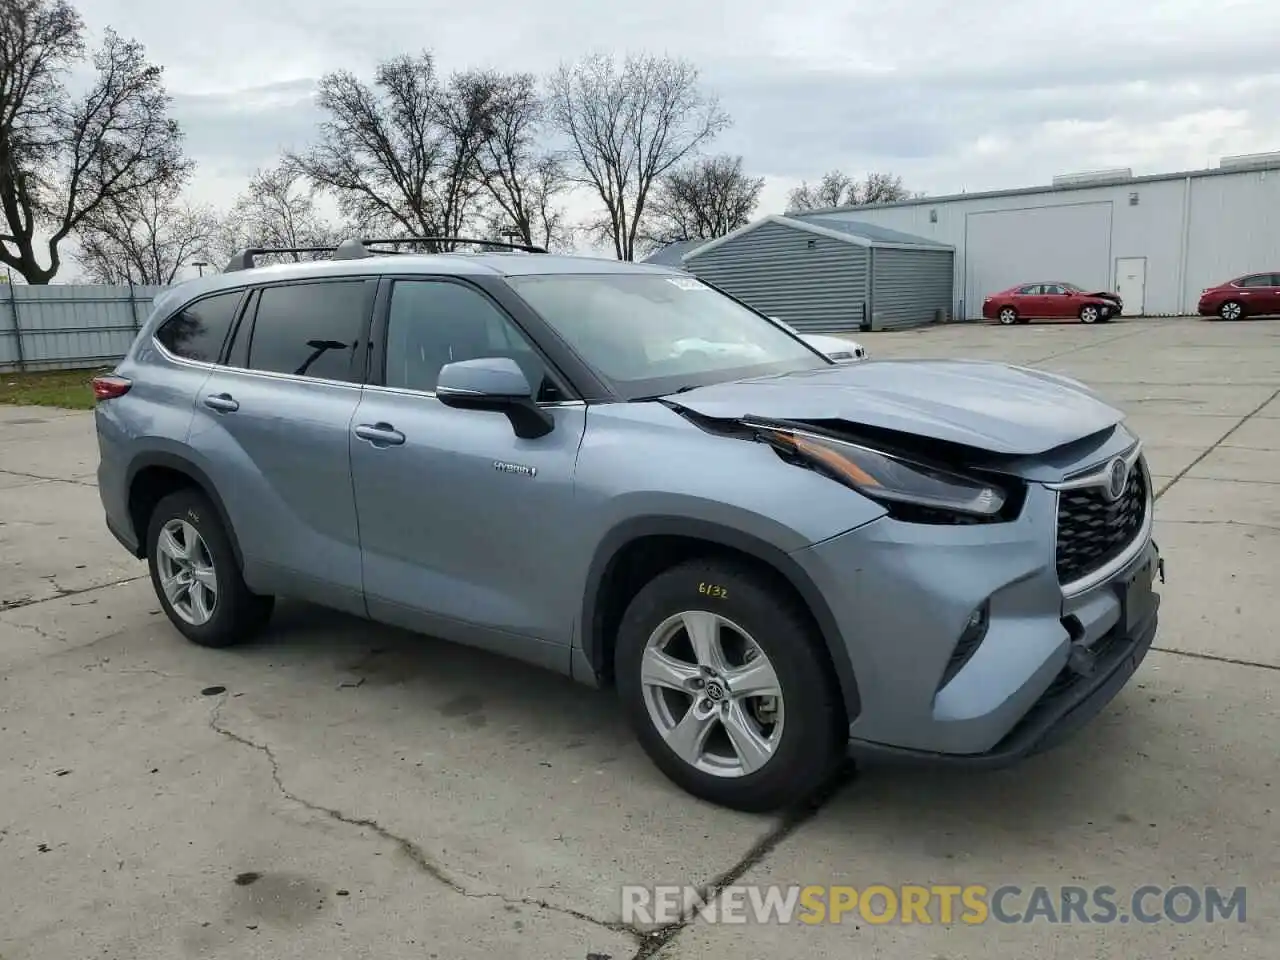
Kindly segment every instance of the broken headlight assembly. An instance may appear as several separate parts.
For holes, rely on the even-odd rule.
[[[996,522],[1012,518],[1020,506],[1020,490],[1012,488],[1014,481],[999,485],[989,480],[960,473],[866,445],[810,432],[773,425],[751,424],[760,440],[770,443],[785,460],[819,471],[885,506],[893,517],[910,522],[945,524]]]

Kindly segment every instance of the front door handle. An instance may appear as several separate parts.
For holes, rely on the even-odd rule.
[[[361,424],[356,426],[354,430],[356,436],[368,441],[376,446],[402,445],[405,441],[405,435],[394,428],[391,424],[384,422],[379,422],[374,424]]]
[[[204,400],[204,404],[211,409],[222,412],[233,412],[239,410],[239,403],[229,394],[223,393],[206,396]]]

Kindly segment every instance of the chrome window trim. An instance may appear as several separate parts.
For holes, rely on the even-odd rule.
[[[368,384],[268,371],[262,371],[225,364],[211,363],[179,357],[171,353],[152,335],[152,344],[165,359],[177,365],[212,371],[227,371],[247,376],[303,384],[320,384],[383,393],[433,399],[439,399],[435,392]],[[587,405],[585,400],[574,399],[537,404],[540,408],[582,407]]]

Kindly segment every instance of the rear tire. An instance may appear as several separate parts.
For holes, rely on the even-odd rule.
[[[1244,318],[1245,312],[1243,304],[1238,301],[1230,300],[1219,306],[1218,314],[1221,319],[1231,321],[1239,320]]]
[[[189,640],[204,647],[223,648],[248,640],[266,625],[274,605],[274,597],[255,594],[244,583],[228,534],[210,500],[200,490],[184,489],[165,496],[156,506],[149,519],[146,536],[147,554],[152,583],[158,598],[171,623]]]
[[[839,768],[847,735],[839,691],[821,640],[797,602],[768,577],[739,562],[707,559],[687,562],[658,575],[636,594],[622,617],[615,654],[615,672],[620,699],[640,743],[657,767],[673,782],[696,797],[737,810],[763,812],[804,802]],[[752,690],[774,690],[776,695],[759,694]]]
[[[997,317],[1000,324],[1008,326],[1018,323],[1020,318],[1016,309],[1010,306],[1007,306],[1000,309]]]

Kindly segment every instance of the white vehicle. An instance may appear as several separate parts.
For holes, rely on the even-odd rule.
[[[858,342],[835,336],[799,333],[794,327],[775,317],[769,318],[782,326],[836,363],[848,363],[868,358],[866,348]]]

